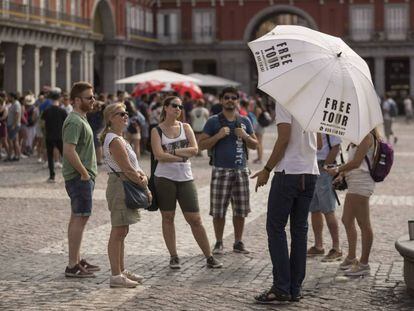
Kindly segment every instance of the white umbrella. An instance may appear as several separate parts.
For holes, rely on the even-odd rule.
[[[342,137],[358,144],[370,130],[383,122],[379,101],[372,82],[370,72],[366,62],[349,47],[342,39],[299,26],[276,26],[271,32],[249,43],[250,48],[255,58],[258,70],[258,88],[264,91],[285,107],[295,118],[305,130],[330,134]]]
[[[240,86],[240,83],[236,81],[231,80],[218,76],[213,75],[196,73],[193,73],[188,75],[192,77],[200,80],[201,82],[197,84],[202,87],[220,87],[233,86],[235,87]]]
[[[153,80],[165,83],[184,82],[193,82],[197,84],[201,81],[197,79],[186,75],[185,75],[166,70],[155,70],[139,74],[122,79],[116,81],[115,84],[132,84],[141,83]]]

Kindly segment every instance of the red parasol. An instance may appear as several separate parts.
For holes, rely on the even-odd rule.
[[[144,94],[148,94],[161,91],[161,89],[165,87],[165,84],[161,82],[155,80],[151,80],[141,83],[137,83],[132,93],[133,98],[134,97],[138,97],[143,95]]]
[[[182,96],[183,95],[187,92],[190,94],[192,99],[199,99],[203,97],[203,93],[199,86],[195,84],[192,82],[180,82],[178,83],[172,83],[171,85],[172,89]]]

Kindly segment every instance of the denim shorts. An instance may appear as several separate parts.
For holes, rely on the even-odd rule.
[[[20,126],[16,126],[13,130],[12,127],[13,126],[7,126],[8,136],[9,139],[11,140],[15,140],[17,138],[17,134],[18,134],[20,130]]]
[[[79,175],[76,177],[65,182],[65,187],[71,201],[72,214],[76,216],[90,216],[92,209],[92,194],[94,189],[95,183],[93,179],[90,179],[86,181],[81,180]]]
[[[316,182],[314,194],[309,208],[310,212],[321,212],[325,214],[335,211],[336,205],[336,200],[334,191],[332,186],[332,182],[333,178],[324,170],[320,169],[320,174],[318,177]]]

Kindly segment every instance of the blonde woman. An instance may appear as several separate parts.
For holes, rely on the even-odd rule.
[[[221,268],[222,264],[215,259],[212,255],[209,242],[200,215],[197,193],[192,174],[191,164],[187,159],[194,156],[198,153],[198,148],[194,133],[189,124],[178,121],[184,108],[180,98],[173,96],[169,96],[163,101],[163,105],[159,127],[162,131],[161,138],[157,128],[153,128],[151,134],[151,145],[155,157],[159,162],[154,173],[155,177],[155,185],[158,195],[157,197],[162,217],[162,229],[165,242],[171,257],[169,265],[171,269],[178,269],[181,267],[179,258],[177,254],[174,221],[177,200],[187,222],[190,226],[194,237],[206,258],[208,268]]]
[[[108,183],[106,193],[106,197],[111,215],[111,223],[112,227],[108,244],[108,252],[111,268],[110,287],[135,287],[143,280],[142,276],[133,273],[125,269],[124,264],[124,242],[129,230],[129,225],[138,222],[140,217],[138,209],[131,209],[127,208],[124,202],[125,198],[123,186],[121,178],[126,178],[135,183],[147,189],[150,201],[152,198],[147,186],[148,181],[146,176],[140,167],[135,153],[129,143],[123,138],[122,134],[128,124],[128,115],[123,104],[118,103],[107,106],[104,111],[104,116],[105,128],[102,135],[104,159],[109,173]],[[113,171],[117,172],[121,177],[117,176]]]
[[[370,219],[369,204],[369,197],[373,194],[375,183],[371,177],[365,157],[368,157],[371,167],[374,159],[375,147],[379,144],[374,142],[380,139],[378,131],[374,129],[363,139],[359,145],[350,144],[348,151],[348,163],[331,169],[327,169],[328,173],[333,176],[339,174],[337,179],[345,177],[348,186],[348,190],[345,199],[342,221],[345,227],[348,241],[348,254],[344,261],[340,264],[340,269],[345,271],[345,275],[354,276],[368,275],[370,272],[369,257],[373,241],[373,233]],[[356,257],[357,233],[355,223],[355,219],[361,231],[362,252],[359,261]]]

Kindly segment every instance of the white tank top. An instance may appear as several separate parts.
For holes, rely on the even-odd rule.
[[[193,177],[191,168],[191,164],[189,160],[185,162],[159,162],[156,169],[154,173],[156,177],[163,177],[175,181],[186,181],[193,180]],[[183,123],[180,122],[180,134],[175,138],[168,138],[163,132],[161,138],[161,144],[164,151],[170,151],[174,149],[186,148],[190,144],[186,136],[184,128]]]
[[[129,160],[133,168],[137,171],[143,171],[139,165],[136,155],[131,146],[123,137],[118,135],[114,133],[108,133],[105,138],[103,146],[103,152],[104,156],[105,168],[107,172],[112,173],[111,168],[117,172],[123,172],[119,166],[113,158],[110,152],[109,146],[113,139],[118,138],[125,145]]]
[[[354,159],[357,148],[357,146],[352,144],[349,146],[348,153],[348,161],[352,160]],[[369,149],[367,155],[369,162],[372,168],[372,165],[374,157],[374,146],[379,144],[377,143],[373,143],[371,147]],[[361,170],[367,172],[369,172],[369,169],[365,159],[365,156],[360,166],[356,169],[358,170]]]

